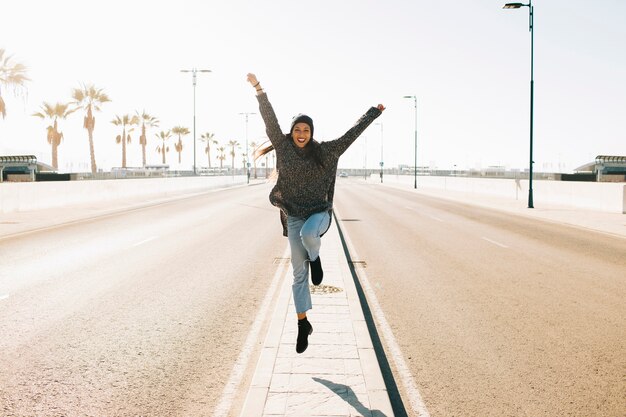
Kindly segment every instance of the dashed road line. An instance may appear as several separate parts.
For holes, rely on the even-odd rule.
[[[484,237],[482,237],[482,239],[493,244],[503,248],[509,248],[509,246],[503,244],[488,238]]]
[[[434,220],[441,222],[444,222],[444,220],[442,220],[442,219],[435,216],[429,215],[427,216]]]
[[[439,222],[444,222],[444,220],[438,217],[431,215],[427,215],[429,214],[425,215],[430,218]],[[409,206],[405,206],[406,209],[420,213],[419,212],[416,208],[414,208]]]
[[[148,238],[136,243],[131,246],[135,247],[141,245],[150,241],[154,240],[158,238],[158,236],[155,236]]]

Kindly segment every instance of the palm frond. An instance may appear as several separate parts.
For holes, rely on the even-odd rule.
[[[17,87],[23,85],[26,81],[31,81],[27,76],[27,67],[20,63],[11,63],[12,55],[5,55],[5,50],[0,48],[0,83],[8,85],[12,85]]]
[[[189,129],[187,127],[179,126],[174,126],[176,127],[172,128],[172,133],[182,136],[186,135],[190,133]]]
[[[85,98],[85,95],[83,90],[78,88],[73,88],[72,91],[71,95],[74,100],[75,103],[78,104],[82,102]]]

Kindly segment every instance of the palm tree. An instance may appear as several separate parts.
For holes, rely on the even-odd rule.
[[[188,135],[190,132],[188,128],[180,126],[177,126],[171,129],[172,134],[178,135],[178,141],[175,145],[175,150],[178,152],[179,156],[178,160],[180,165],[181,161],[181,154],[183,149],[182,136]]]
[[[258,146],[256,142],[253,141],[249,143],[249,145],[253,161],[254,177],[256,180],[257,176],[257,172],[256,159],[254,156],[254,152],[257,147]]]
[[[123,116],[116,115],[114,120],[110,122],[116,126],[123,126],[122,135],[118,135],[116,138],[116,143],[122,143],[122,168],[126,168],[126,143],[131,143],[131,138],[129,133],[133,131],[133,127],[129,127],[138,124],[139,120],[137,116],[132,116],[128,114],[121,115]],[[128,134],[126,130],[127,126],[129,126]]]
[[[0,48],[0,112],[4,120],[6,113],[6,106],[1,94],[1,86],[11,86],[16,89],[23,87],[24,83],[31,80],[26,75],[27,68],[22,63],[10,63],[12,56],[6,55],[5,57],[5,50]]]
[[[231,150],[230,154],[232,159],[231,160],[231,165],[234,172],[235,166],[234,162],[235,156],[235,147],[239,148],[240,143],[235,140],[232,140],[228,142],[228,146],[232,147],[231,148]]]
[[[156,134],[157,138],[161,139],[162,143],[161,145],[156,148],[157,152],[161,154],[162,154],[162,162],[165,166],[166,162],[166,152],[169,152],[169,147],[165,145],[167,144],[165,143],[171,136],[171,131],[169,130],[167,131],[162,131],[158,134]]]
[[[200,140],[204,142],[206,142],[207,145],[205,149],[205,152],[208,156],[208,167],[211,168],[211,158],[210,153],[211,147],[211,143],[216,144],[218,144],[218,141],[214,139],[215,134],[211,133],[207,132],[207,133],[201,135]]]
[[[53,125],[47,127],[47,141],[52,147],[52,165],[55,170],[58,170],[58,148],[63,138],[63,133],[58,131],[58,119],[66,119],[68,115],[77,110],[70,108],[70,103],[57,103],[53,105],[45,101],[41,107],[41,112],[34,113],[33,116],[39,117],[43,119],[49,118],[53,123]]]
[[[223,169],[223,162],[226,158],[225,149],[222,145],[221,147],[217,148],[217,150],[219,153],[218,158],[220,162],[220,170]]]
[[[142,126],[140,139],[140,143],[142,147],[142,166],[145,167],[146,165],[146,150],[147,140],[146,131],[146,127],[158,127],[159,123],[158,119],[148,114],[144,110],[142,114],[136,113],[138,120],[141,122]]]
[[[93,133],[95,126],[95,118],[93,115],[93,110],[100,111],[100,105],[110,101],[109,97],[104,93],[102,89],[98,89],[93,85],[83,85],[79,88],[74,88],[72,91],[73,105],[86,110],[86,115],[84,118],[84,128],[87,129],[89,142],[91,166],[91,170],[94,175],[97,171],[93,138]]]

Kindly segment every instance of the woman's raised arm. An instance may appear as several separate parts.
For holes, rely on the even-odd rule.
[[[375,119],[381,115],[385,108],[382,104],[378,104],[376,107],[372,107],[341,137],[332,141],[327,142],[328,149],[338,156],[342,155],[347,149],[362,133]]]
[[[247,76],[247,80],[256,91],[257,93],[257,99],[259,103],[259,109],[265,124],[267,136],[274,147],[276,147],[280,141],[284,140],[285,135],[283,134],[273,109],[267,97],[267,95],[263,90],[255,74],[249,73]]]

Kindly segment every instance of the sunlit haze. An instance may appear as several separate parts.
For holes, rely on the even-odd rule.
[[[0,17],[0,46],[14,61],[27,65],[29,81],[22,90],[1,86],[8,114],[0,123],[0,154],[33,154],[46,164],[51,162],[51,150],[46,139],[46,122],[31,115],[45,102],[71,102],[71,90],[85,83],[104,89],[111,99],[97,114],[94,135],[97,166],[105,170],[121,166],[121,146],[114,140],[121,130],[109,122],[119,115],[145,111],[161,120],[148,134],[147,163],[160,163],[155,133],[177,126],[187,126],[192,133],[185,137],[181,165],[171,138],[168,162],[172,168],[190,169],[193,163],[193,91],[191,75],[181,69],[209,69],[213,72],[198,74],[196,93],[196,137],[210,131],[224,147],[229,140],[246,141],[245,112],[259,112],[253,89],[246,81],[247,72],[255,73],[265,88],[285,132],[293,115],[304,112],[314,119],[316,140],[331,140],[343,134],[370,107],[382,103],[388,108],[381,117],[385,167],[414,164],[414,102],[402,96],[417,95],[418,165],[442,168],[474,168],[498,165],[513,169],[528,168],[529,132],[530,35],[528,25],[528,8],[503,10],[504,1],[353,0],[304,2],[289,0],[247,1],[114,1],[100,2],[36,0],[4,3]],[[600,155],[626,155],[626,1],[539,0],[533,3],[535,14],[535,170],[568,172]],[[81,110],[58,122],[65,139],[59,148],[59,172],[89,171],[89,147]],[[378,167],[381,155],[381,125],[372,125],[340,159],[339,167]],[[259,114],[249,116],[248,142],[267,141]],[[137,128],[128,147],[128,166],[142,166]],[[197,166],[207,166],[203,142],[197,141]]]

